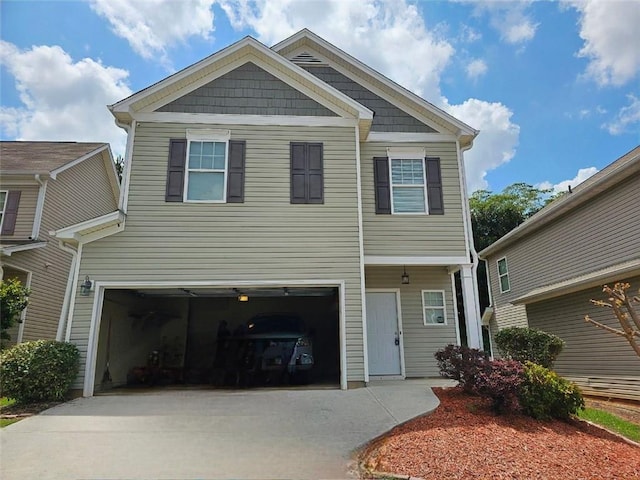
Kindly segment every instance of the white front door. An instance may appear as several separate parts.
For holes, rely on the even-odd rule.
[[[369,374],[373,376],[390,375],[401,375],[401,361],[400,336],[396,292],[366,292],[368,361],[369,365]]]

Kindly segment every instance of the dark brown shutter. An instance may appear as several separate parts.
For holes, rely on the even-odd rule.
[[[374,157],[374,173],[375,189],[376,211],[377,214],[391,214],[390,189],[389,166],[388,157]]]
[[[306,143],[291,142],[290,146],[291,168],[291,185],[290,200],[292,204],[299,204],[306,203],[307,198],[306,191],[307,180]]]
[[[2,229],[0,233],[2,235],[13,235],[17,218],[17,214],[21,195],[21,191],[8,191],[5,201],[5,208],[2,220]]]
[[[183,202],[184,181],[186,157],[187,143],[187,139],[171,139],[170,141],[168,165],[167,176],[165,202]]]
[[[440,158],[431,158],[427,157],[425,160],[426,169],[427,187],[429,214],[440,215],[444,214],[443,191],[442,186],[440,162]]]
[[[244,203],[245,156],[246,148],[246,141],[229,141],[229,159],[227,183],[227,203]]]
[[[309,204],[322,204],[324,200],[323,193],[323,143],[309,143],[307,146],[307,199]]]

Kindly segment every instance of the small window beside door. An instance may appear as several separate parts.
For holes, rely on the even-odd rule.
[[[447,323],[445,301],[445,294],[443,290],[423,290],[422,293],[423,313],[424,325],[446,325]]]

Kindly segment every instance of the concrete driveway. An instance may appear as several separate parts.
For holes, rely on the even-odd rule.
[[[108,395],[77,399],[7,427],[1,431],[0,476],[3,480],[26,479],[325,479],[353,477],[353,450],[398,424],[434,409],[439,403],[425,379],[398,382],[386,382],[348,391],[330,390],[265,390],[246,391],[170,390],[134,394]]]

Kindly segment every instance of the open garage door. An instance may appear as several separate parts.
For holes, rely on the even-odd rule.
[[[216,288],[105,289],[96,360],[95,392],[128,386],[197,385],[228,388],[268,387],[301,384],[340,386],[339,299],[338,288],[332,287],[290,287],[251,288],[243,287]]]

